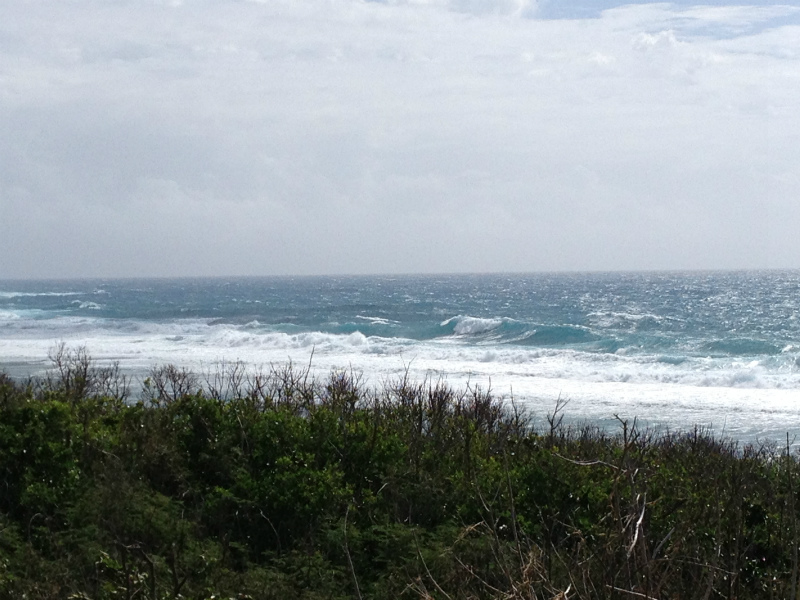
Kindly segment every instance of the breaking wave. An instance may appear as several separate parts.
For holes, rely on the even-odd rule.
[[[467,336],[483,334],[489,332],[494,331],[507,321],[501,318],[483,318],[459,315],[446,320],[439,324],[444,333],[449,333],[459,336]]]
[[[752,356],[765,355],[776,355],[782,353],[782,348],[765,341],[745,338],[735,338],[726,340],[716,340],[705,344],[701,347],[709,353],[719,355]]]
[[[5,291],[0,291],[0,298],[5,298],[9,299],[18,298],[51,297],[62,297],[86,295],[82,292],[27,292]]]
[[[45,368],[48,350],[57,342],[84,346],[99,361],[118,360],[123,368],[140,375],[157,364],[174,363],[196,368],[221,360],[241,360],[254,368],[270,363],[311,364],[316,373],[353,366],[374,384],[407,372],[416,379],[442,373],[452,382],[489,383],[528,402],[560,395],[580,400],[580,415],[614,415],[625,402],[648,407],[645,413],[651,417],[695,409],[690,401],[712,416],[724,408],[725,414],[749,402],[754,407],[781,405],[800,423],[796,399],[800,384],[800,274],[699,276],[677,274],[639,278],[632,276],[557,276],[303,279],[299,280],[215,280],[55,282],[11,283],[0,294],[0,364]]]

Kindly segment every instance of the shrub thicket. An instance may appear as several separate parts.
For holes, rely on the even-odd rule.
[[[616,436],[590,427],[568,428],[559,421],[559,408],[538,426],[529,416],[476,387],[457,391],[441,382],[396,381],[377,389],[364,387],[353,372],[335,372],[322,382],[291,365],[249,375],[239,363],[223,364],[214,372],[199,376],[171,366],[153,369],[137,402],[130,399],[130,383],[115,368],[96,369],[85,352],[60,347],[53,354],[54,372],[40,380],[20,383],[0,374],[0,596],[8,598],[117,598],[151,600],[166,598],[441,598],[445,599],[622,598],[794,598],[797,578],[797,460],[785,447],[738,445],[701,431],[655,434],[623,420]]]

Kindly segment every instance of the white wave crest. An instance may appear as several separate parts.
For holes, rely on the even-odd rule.
[[[621,328],[634,326],[644,321],[651,321],[657,323],[663,323],[670,320],[678,320],[675,319],[651,313],[628,312],[622,311],[595,311],[587,314],[587,318],[597,326],[605,328]]]
[[[356,318],[366,321],[372,324],[379,325],[389,325],[396,324],[399,322],[380,317],[375,317],[360,315],[356,315]]]
[[[503,319],[497,318],[483,318],[459,315],[443,321],[440,325],[445,327],[455,322],[454,331],[455,335],[474,335],[488,332],[497,328],[503,323]]]
[[[655,355],[588,352],[565,348],[534,348],[499,344],[477,345],[459,342],[453,338],[423,341],[365,335],[361,332],[343,333],[277,331],[266,325],[215,323],[205,320],[181,320],[164,323],[142,322],[113,323],[102,319],[63,317],[45,331],[35,319],[21,319],[34,329],[29,331],[8,320],[2,325],[4,333],[0,338],[0,364],[28,362],[34,370],[46,368],[47,351],[58,341],[85,346],[97,361],[118,360],[125,369],[144,375],[153,365],[171,363],[199,370],[221,360],[241,360],[255,368],[267,364],[307,364],[311,356],[313,371],[322,377],[332,369],[353,367],[364,373],[365,380],[378,385],[409,370],[409,376],[420,379],[439,373],[445,375],[454,386],[479,384],[492,387],[499,396],[507,396],[512,389],[516,401],[534,404],[545,398],[544,410],[557,395],[575,400],[571,405],[576,415],[587,418],[610,418],[614,413],[636,415],[678,423],[686,410],[693,421],[706,422],[706,416],[723,414],[740,416],[741,429],[761,433],[779,425],[772,417],[762,415],[764,422],[756,425],[754,416],[765,404],[784,407],[779,419],[800,418],[800,411],[793,403],[800,386],[800,369],[794,365],[795,355],[789,352],[759,361],[724,358],[683,358],[679,361],[664,361]],[[471,319],[454,322],[456,326],[465,321],[469,331],[485,331],[501,324],[501,319]]]
[[[94,302],[85,301],[87,302],[80,302],[79,307],[80,309],[97,310],[101,310],[102,308],[103,307],[99,304]]]
[[[57,297],[74,296],[85,295],[80,292],[16,292],[0,291],[0,298],[4,298],[11,299],[19,297]]]

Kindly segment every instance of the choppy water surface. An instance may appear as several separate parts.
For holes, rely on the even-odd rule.
[[[154,365],[172,362],[202,370],[221,360],[242,360],[253,366],[290,361],[307,364],[313,351],[313,366],[318,372],[353,367],[375,385],[408,370],[413,377],[444,376],[454,385],[491,385],[496,394],[526,403],[542,416],[560,396],[568,399],[567,416],[606,424],[617,415],[677,429],[699,424],[745,439],[800,433],[800,272],[735,272],[729,273],[538,274],[520,275],[54,281],[0,281],[0,364],[16,375],[45,369],[48,350],[59,341],[85,346],[98,361],[118,360],[125,369],[141,375]]]

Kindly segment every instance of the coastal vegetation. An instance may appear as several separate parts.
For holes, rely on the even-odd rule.
[[[742,445],[699,429],[683,432],[651,431],[623,418],[614,432],[564,423],[561,401],[549,415],[533,415],[477,386],[456,390],[443,381],[411,381],[405,376],[376,387],[363,385],[356,371],[335,371],[322,380],[291,364],[249,373],[241,363],[220,364],[206,374],[167,365],[154,368],[138,389],[115,367],[96,367],[84,349],[59,347],[51,353],[52,369],[46,377],[21,382],[0,374],[0,597],[38,599],[294,598],[308,600],[346,598],[471,599],[636,598],[795,598],[798,573],[798,460],[789,443]]]

